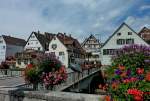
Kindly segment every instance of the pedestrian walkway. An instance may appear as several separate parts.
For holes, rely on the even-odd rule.
[[[0,87],[14,87],[20,85],[25,84],[25,81],[23,77],[5,77],[7,78],[0,79]]]

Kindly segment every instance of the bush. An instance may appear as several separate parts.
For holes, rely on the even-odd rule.
[[[52,89],[54,85],[60,84],[61,83],[65,81],[67,77],[67,74],[64,66],[62,66],[61,62],[56,59],[56,58],[52,56],[52,57],[45,56],[44,58],[40,59],[40,60],[39,64],[35,65],[31,64],[28,65],[25,71],[25,80],[29,83],[30,83],[34,84],[35,88],[34,86],[35,90],[37,87],[36,87],[38,83],[43,83],[47,89],[51,88]]]
[[[126,46],[118,51],[117,53],[112,60],[112,64],[108,70],[106,71],[109,76],[108,79],[109,87],[108,89],[112,94],[115,99],[126,100],[130,100],[141,101],[144,99],[150,99],[150,93],[149,95],[150,89],[150,64],[149,66],[150,60],[150,47],[146,46],[132,45],[128,46]]]
[[[39,82],[39,79],[38,70],[36,66],[32,64],[31,64],[27,65],[27,66],[25,70],[25,81],[29,83],[35,84]]]

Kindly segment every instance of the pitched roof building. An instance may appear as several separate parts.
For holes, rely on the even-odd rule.
[[[28,49],[32,49],[42,51],[47,51],[48,49],[49,43],[53,37],[54,35],[55,34],[45,32],[44,34],[43,34],[38,31],[39,32],[32,32],[28,39],[24,49],[27,50]]]
[[[150,29],[146,27],[145,27],[143,28],[142,28],[140,32],[139,33],[139,34],[144,40],[150,44]]]
[[[84,61],[84,58],[85,52],[78,41],[78,40],[70,36],[68,36],[64,33],[65,34],[61,33],[59,33],[54,36],[49,45],[49,50],[48,52],[56,55],[56,56],[62,63],[63,64],[67,67],[71,64],[69,63],[77,63],[77,62],[79,63]]]
[[[0,63],[3,61],[5,61],[6,57],[10,56],[14,56],[16,52],[21,52],[23,49],[26,43],[27,42],[23,39],[13,37],[4,35],[0,36]]]
[[[101,60],[103,65],[110,65],[112,61],[111,61],[113,54],[114,56],[118,49],[119,49],[125,46],[126,45],[137,44],[148,45],[146,41],[145,43],[145,40],[144,40],[130,27],[125,23],[123,23],[106,41],[102,47],[101,50]]]
[[[86,52],[86,60],[93,61],[93,62],[98,61],[100,61],[100,49],[101,45],[98,39],[97,40],[95,36],[91,34],[90,36],[83,41],[82,46],[83,48]]]

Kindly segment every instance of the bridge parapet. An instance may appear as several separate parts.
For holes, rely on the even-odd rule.
[[[104,99],[105,95],[99,95],[85,94],[77,93],[79,94],[75,93],[62,92],[46,91],[28,91],[24,89],[16,88],[0,88],[0,101],[104,101]]]
[[[61,91],[74,84],[75,83],[76,83],[83,79],[96,72],[100,71],[100,68],[90,68],[92,69],[84,70],[81,72],[72,72],[68,73],[68,77],[66,81],[64,83],[57,85],[54,86],[52,90],[55,91]],[[33,89],[33,85],[29,84],[26,84],[18,86],[19,87],[28,88]],[[46,90],[46,89],[43,84],[38,84],[38,86],[37,90]]]

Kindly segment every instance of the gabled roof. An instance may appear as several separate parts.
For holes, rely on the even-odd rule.
[[[5,40],[6,44],[20,46],[25,46],[26,42],[24,39],[17,38],[9,36],[3,35],[2,36],[4,40]]]
[[[146,43],[149,44],[139,36],[140,35],[136,33],[138,32],[136,32],[129,26],[124,22],[123,22],[115,32],[107,39],[101,48],[103,48],[108,42],[116,33],[117,31],[121,29],[124,25],[126,26],[132,31],[137,34],[137,36],[141,39]]]
[[[46,32],[43,34],[42,35],[39,31],[37,32],[32,32],[27,41],[28,42],[32,34],[34,34],[44,49],[47,49],[50,42],[54,36],[54,34]]]
[[[92,33],[88,38],[85,39],[81,45],[83,47],[85,44],[89,39],[94,38],[98,43],[99,45],[100,43]]]
[[[72,50],[79,53],[84,53],[85,52],[78,41],[78,40],[70,36],[65,35],[67,34],[58,33],[56,36],[61,42],[61,43],[65,44],[64,45],[67,49],[72,51]]]
[[[149,32],[150,35],[150,29],[146,27],[143,27],[138,34],[140,35],[145,32]]]

